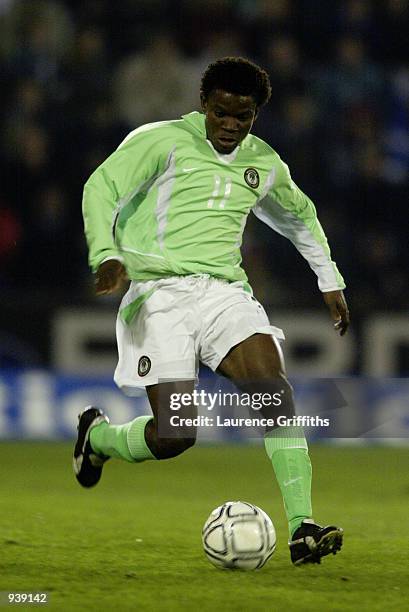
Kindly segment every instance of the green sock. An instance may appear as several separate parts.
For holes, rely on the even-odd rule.
[[[145,430],[146,424],[154,417],[145,415],[138,417],[131,422],[120,425],[111,425],[105,422],[93,427],[90,433],[90,443],[94,452],[110,457],[115,457],[130,462],[140,462],[149,459],[155,459],[146,443],[145,436]]]
[[[290,538],[304,519],[310,519],[312,514],[311,499],[311,485],[312,471],[307,444],[302,428],[293,426],[274,430],[268,433],[264,438],[266,451],[272,463],[275,474],[282,494],[289,527]]]

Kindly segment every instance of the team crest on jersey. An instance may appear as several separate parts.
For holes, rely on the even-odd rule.
[[[244,176],[245,180],[248,185],[253,188],[257,188],[259,185],[259,175],[256,169],[254,168],[249,168],[245,170]]]
[[[147,375],[149,372],[151,368],[151,361],[148,356],[143,356],[139,359],[138,366],[138,375],[142,377]]]

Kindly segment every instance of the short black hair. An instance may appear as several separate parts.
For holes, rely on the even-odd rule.
[[[271,84],[267,72],[254,63],[242,57],[224,57],[209,65],[202,76],[200,92],[202,97],[207,100],[212,91],[219,89],[230,93],[247,96],[250,95],[255,99],[257,109],[267,103],[271,95]]]

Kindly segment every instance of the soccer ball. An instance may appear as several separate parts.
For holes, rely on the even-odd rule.
[[[240,569],[245,570],[259,569],[264,565],[274,552],[276,544],[276,535],[274,526],[268,515],[260,508],[250,503],[239,501],[229,501],[212,511],[202,530],[202,538],[205,554],[211,563],[220,568]]]

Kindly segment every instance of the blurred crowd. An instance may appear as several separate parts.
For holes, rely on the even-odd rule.
[[[113,151],[128,131],[146,122],[175,118],[199,107],[199,85],[202,72],[211,61],[227,55],[241,55],[256,61],[270,73],[273,92],[271,103],[260,113],[254,132],[270,143],[290,166],[294,180],[315,201],[335,258],[347,281],[349,301],[356,312],[407,307],[407,215],[409,172],[409,109],[408,0],[194,0],[122,0],[117,4],[105,0],[0,0],[1,145],[0,158],[3,175],[0,186],[0,291],[66,297],[71,301],[92,299],[92,279],[88,269],[81,214],[82,186],[92,171]],[[294,248],[255,219],[250,219],[243,251],[251,282],[259,300],[274,306],[308,306],[316,303],[314,278],[309,275]]]

